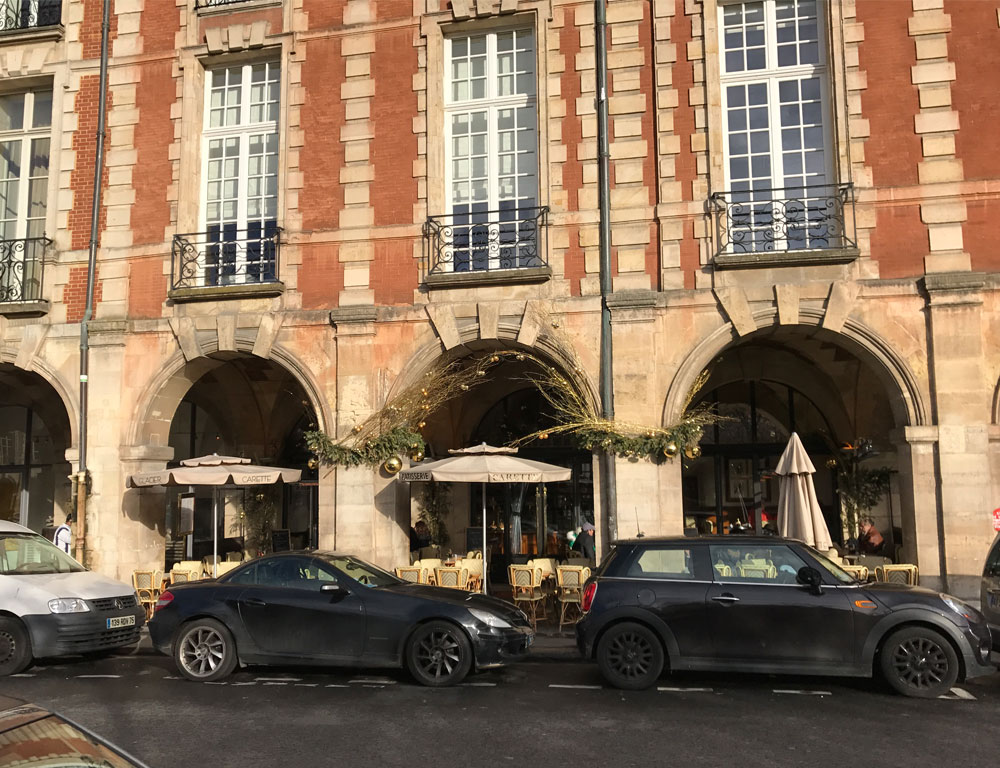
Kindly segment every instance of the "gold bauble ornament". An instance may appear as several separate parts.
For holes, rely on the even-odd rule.
[[[663,451],[664,455],[669,458],[673,458],[678,452],[678,447],[676,443],[671,441],[664,446]]]
[[[520,361],[524,361],[526,359],[524,354],[517,354],[516,356],[516,360]]]
[[[545,440],[549,438],[549,434],[547,433],[543,433],[539,434],[539,440]]]
[[[357,434],[361,432],[362,428],[360,425],[355,425],[352,429],[353,434]]]
[[[493,363],[499,362],[499,356],[495,355],[494,355],[490,357],[490,362]]]
[[[383,463],[382,467],[385,472],[390,475],[394,475],[402,469],[402,462],[398,456],[391,456]]]
[[[313,457],[308,460],[307,465],[309,469],[314,469],[318,466],[318,462],[317,458]]]
[[[422,429],[423,428],[426,426],[426,422],[422,421],[418,423],[418,428]]]
[[[686,447],[684,451],[685,455],[688,459],[696,459],[701,456],[701,449],[699,445],[695,444]]]
[[[422,450],[416,450],[410,453],[410,457],[411,461],[419,463],[419,462],[423,461],[425,455]]]

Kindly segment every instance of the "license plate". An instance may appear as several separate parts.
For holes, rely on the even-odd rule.
[[[113,617],[106,620],[108,629],[118,628],[122,627],[135,625],[135,615],[129,615],[127,616]]]

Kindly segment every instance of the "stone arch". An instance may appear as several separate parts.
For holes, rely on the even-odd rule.
[[[166,447],[169,443],[170,425],[178,406],[192,386],[209,371],[225,364],[239,353],[252,354],[253,341],[236,338],[236,352],[220,352],[217,343],[199,345],[204,356],[188,361],[180,351],[175,353],[148,384],[134,411],[126,441],[126,445]],[[276,343],[271,349],[268,359],[286,370],[301,386],[317,419],[317,428],[322,429],[333,422],[327,402],[320,394],[321,389],[309,369],[289,350]]]
[[[849,318],[839,332],[822,328],[824,313],[823,309],[801,308],[798,326],[778,326],[776,309],[772,308],[753,313],[758,331],[779,327],[790,328],[798,327],[813,332],[820,332],[868,365],[883,384],[897,426],[919,426],[928,424],[928,409],[920,391],[917,378],[908,364],[888,342],[872,329],[859,321]],[[732,323],[726,323],[715,330],[695,346],[682,363],[670,385],[664,404],[663,423],[670,424],[680,418],[685,399],[694,381],[716,356],[732,344],[753,335],[739,336]]]
[[[62,404],[69,424],[69,450],[77,450],[79,441],[79,405],[78,396],[72,390],[69,384],[59,372],[38,356],[34,356],[27,368],[22,368],[16,364],[17,352],[9,347],[4,347],[0,352],[0,363],[7,363],[20,370],[37,375],[54,390]]]

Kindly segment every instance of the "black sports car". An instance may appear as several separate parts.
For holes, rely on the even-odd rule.
[[[889,583],[861,584],[825,556],[799,542],[775,537],[703,537],[620,541],[585,588],[583,599],[584,618],[577,624],[577,641],[583,656],[596,659],[606,680],[620,688],[644,688],[654,684],[663,669],[864,676],[879,670],[893,688],[906,695],[928,697],[947,692],[957,679],[989,674],[990,632],[981,613],[954,597],[923,588]]]
[[[195,681],[215,681],[231,673],[237,664],[309,664],[358,667],[406,667],[419,682],[432,687],[457,684],[472,670],[499,666],[524,654],[533,641],[533,632],[523,612],[500,600],[475,593],[408,583],[353,556],[319,551],[280,553],[252,561],[218,578],[174,585],[161,594],[149,626],[151,640],[159,652],[172,655],[181,674]]]

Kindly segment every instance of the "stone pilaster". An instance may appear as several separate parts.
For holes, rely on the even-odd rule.
[[[578,208],[581,225],[578,230],[578,244],[584,256],[585,275],[581,280],[581,293],[585,295],[600,294],[600,266],[598,212],[597,123],[596,114],[596,65],[594,15],[592,5],[583,5],[575,7],[573,22],[578,31],[579,39],[579,50],[572,64],[580,79],[580,94],[572,108],[581,124],[581,139],[576,148],[576,160],[582,163],[582,185],[578,195]]]
[[[657,199],[659,203],[658,212],[660,238],[659,247],[661,284],[664,289],[683,289],[683,275],[681,271],[680,241],[683,236],[683,221],[676,216],[676,207],[671,205],[683,199],[682,185],[676,180],[676,156],[679,151],[680,139],[674,132],[674,114],[679,102],[679,91],[674,85],[674,64],[677,58],[677,47],[672,41],[677,5],[676,0],[652,0],[654,41],[653,50],[653,71],[655,130],[659,185]]]

